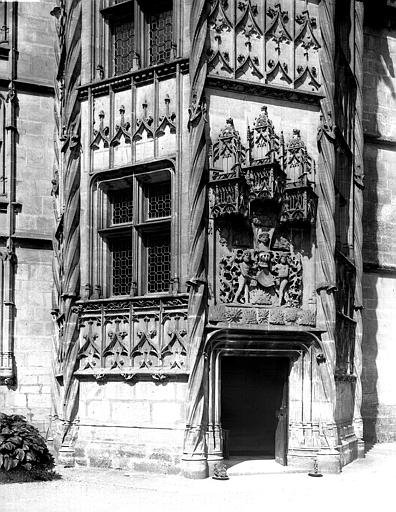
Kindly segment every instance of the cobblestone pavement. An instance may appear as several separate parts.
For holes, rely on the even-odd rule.
[[[211,479],[195,481],[176,476],[157,475],[91,468],[57,468],[63,479],[50,482],[7,484],[0,486],[0,512],[105,512],[142,511],[146,512],[189,511],[259,511],[276,510],[280,512],[288,510],[309,512],[343,510],[375,511],[395,509],[396,444],[378,444],[368,451],[366,457],[345,467],[340,475],[326,475],[322,478],[310,478],[304,473],[274,473],[242,475],[232,475],[228,481],[218,481]]]

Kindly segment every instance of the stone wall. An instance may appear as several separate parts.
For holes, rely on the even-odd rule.
[[[363,218],[364,236],[363,256],[365,269],[363,283],[364,303],[363,318],[364,324],[362,385],[363,393],[362,413],[364,425],[364,438],[366,442],[387,441],[396,441],[396,404],[394,374],[393,366],[396,354],[393,317],[396,306],[396,178],[395,170],[396,158],[396,129],[395,120],[396,98],[396,31],[391,27],[383,30],[376,26],[365,28],[364,78],[365,177],[364,210]]]
[[[396,277],[384,275],[377,273],[366,273],[363,280],[364,292],[364,335],[362,385],[364,393],[363,397],[362,412],[364,423],[364,437],[367,442],[396,442],[396,405],[394,369],[394,362],[396,358],[395,331],[394,319],[395,313]]]
[[[151,380],[141,380],[135,383],[127,383],[123,380],[99,382],[84,380],[80,384],[79,421],[76,451],[76,463],[80,465],[167,472],[177,472],[182,448],[185,421],[184,406],[187,383],[185,379],[157,384]]]
[[[54,58],[53,54],[54,34],[53,18],[49,14],[54,4],[45,0],[38,3],[18,3],[17,72],[19,81],[16,85],[17,104],[16,111],[16,136],[15,201],[19,204],[10,233],[7,211],[0,212],[0,236],[6,245],[11,236],[14,241],[15,255],[15,308],[14,347],[16,380],[13,386],[0,385],[0,410],[6,413],[15,413],[24,415],[37,426],[43,434],[47,431],[51,406],[50,381],[52,354],[52,323],[51,319],[52,257],[51,239],[53,227],[53,212],[51,196],[51,187],[53,152],[53,80]],[[11,51],[2,78],[10,77],[12,55]],[[6,173],[10,172],[10,146],[6,155]],[[7,22],[11,26],[11,16]]]

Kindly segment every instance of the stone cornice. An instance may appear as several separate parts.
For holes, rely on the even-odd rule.
[[[322,93],[298,90],[285,87],[275,86],[268,84],[264,84],[221,77],[215,77],[209,75],[206,83],[208,87],[244,94],[246,94],[263,97],[263,96],[278,99],[282,99],[287,101],[314,104],[319,106],[320,102],[324,97]]]
[[[98,81],[99,80],[82,85],[77,88],[81,100],[87,99],[89,89],[94,95],[106,94],[110,87],[118,90],[125,89],[129,87],[132,79],[139,84],[152,81],[155,76],[160,77],[172,76],[176,73],[177,67],[179,64],[181,72],[188,72],[188,59],[182,58],[174,61],[129,72],[121,75],[115,76]]]

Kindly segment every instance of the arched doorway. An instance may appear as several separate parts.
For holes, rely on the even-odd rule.
[[[205,348],[208,364],[208,426],[206,439],[208,451],[208,460],[216,460],[239,454],[255,458],[272,457],[280,464],[287,465],[290,422],[292,417],[294,422],[309,413],[311,398],[311,355],[307,354],[316,337],[310,333],[293,331],[261,332],[251,330],[221,329],[209,336]]]
[[[290,366],[290,358],[283,356],[269,356],[264,353],[251,355],[248,350],[238,354],[231,352],[223,354],[221,358],[221,423],[223,432],[226,432],[226,445],[224,451],[226,455],[235,456],[248,456],[274,458],[281,464],[286,465],[288,422],[288,378]]]

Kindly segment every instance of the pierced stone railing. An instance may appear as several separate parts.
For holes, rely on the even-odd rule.
[[[76,375],[91,375],[98,380],[113,375],[118,375],[129,381],[139,374],[146,374],[158,381],[162,381],[171,375],[188,373],[187,364],[187,310],[188,296],[184,295],[172,296],[138,297],[117,299],[102,299],[93,301],[79,302],[80,349],[78,355],[79,366]]]

